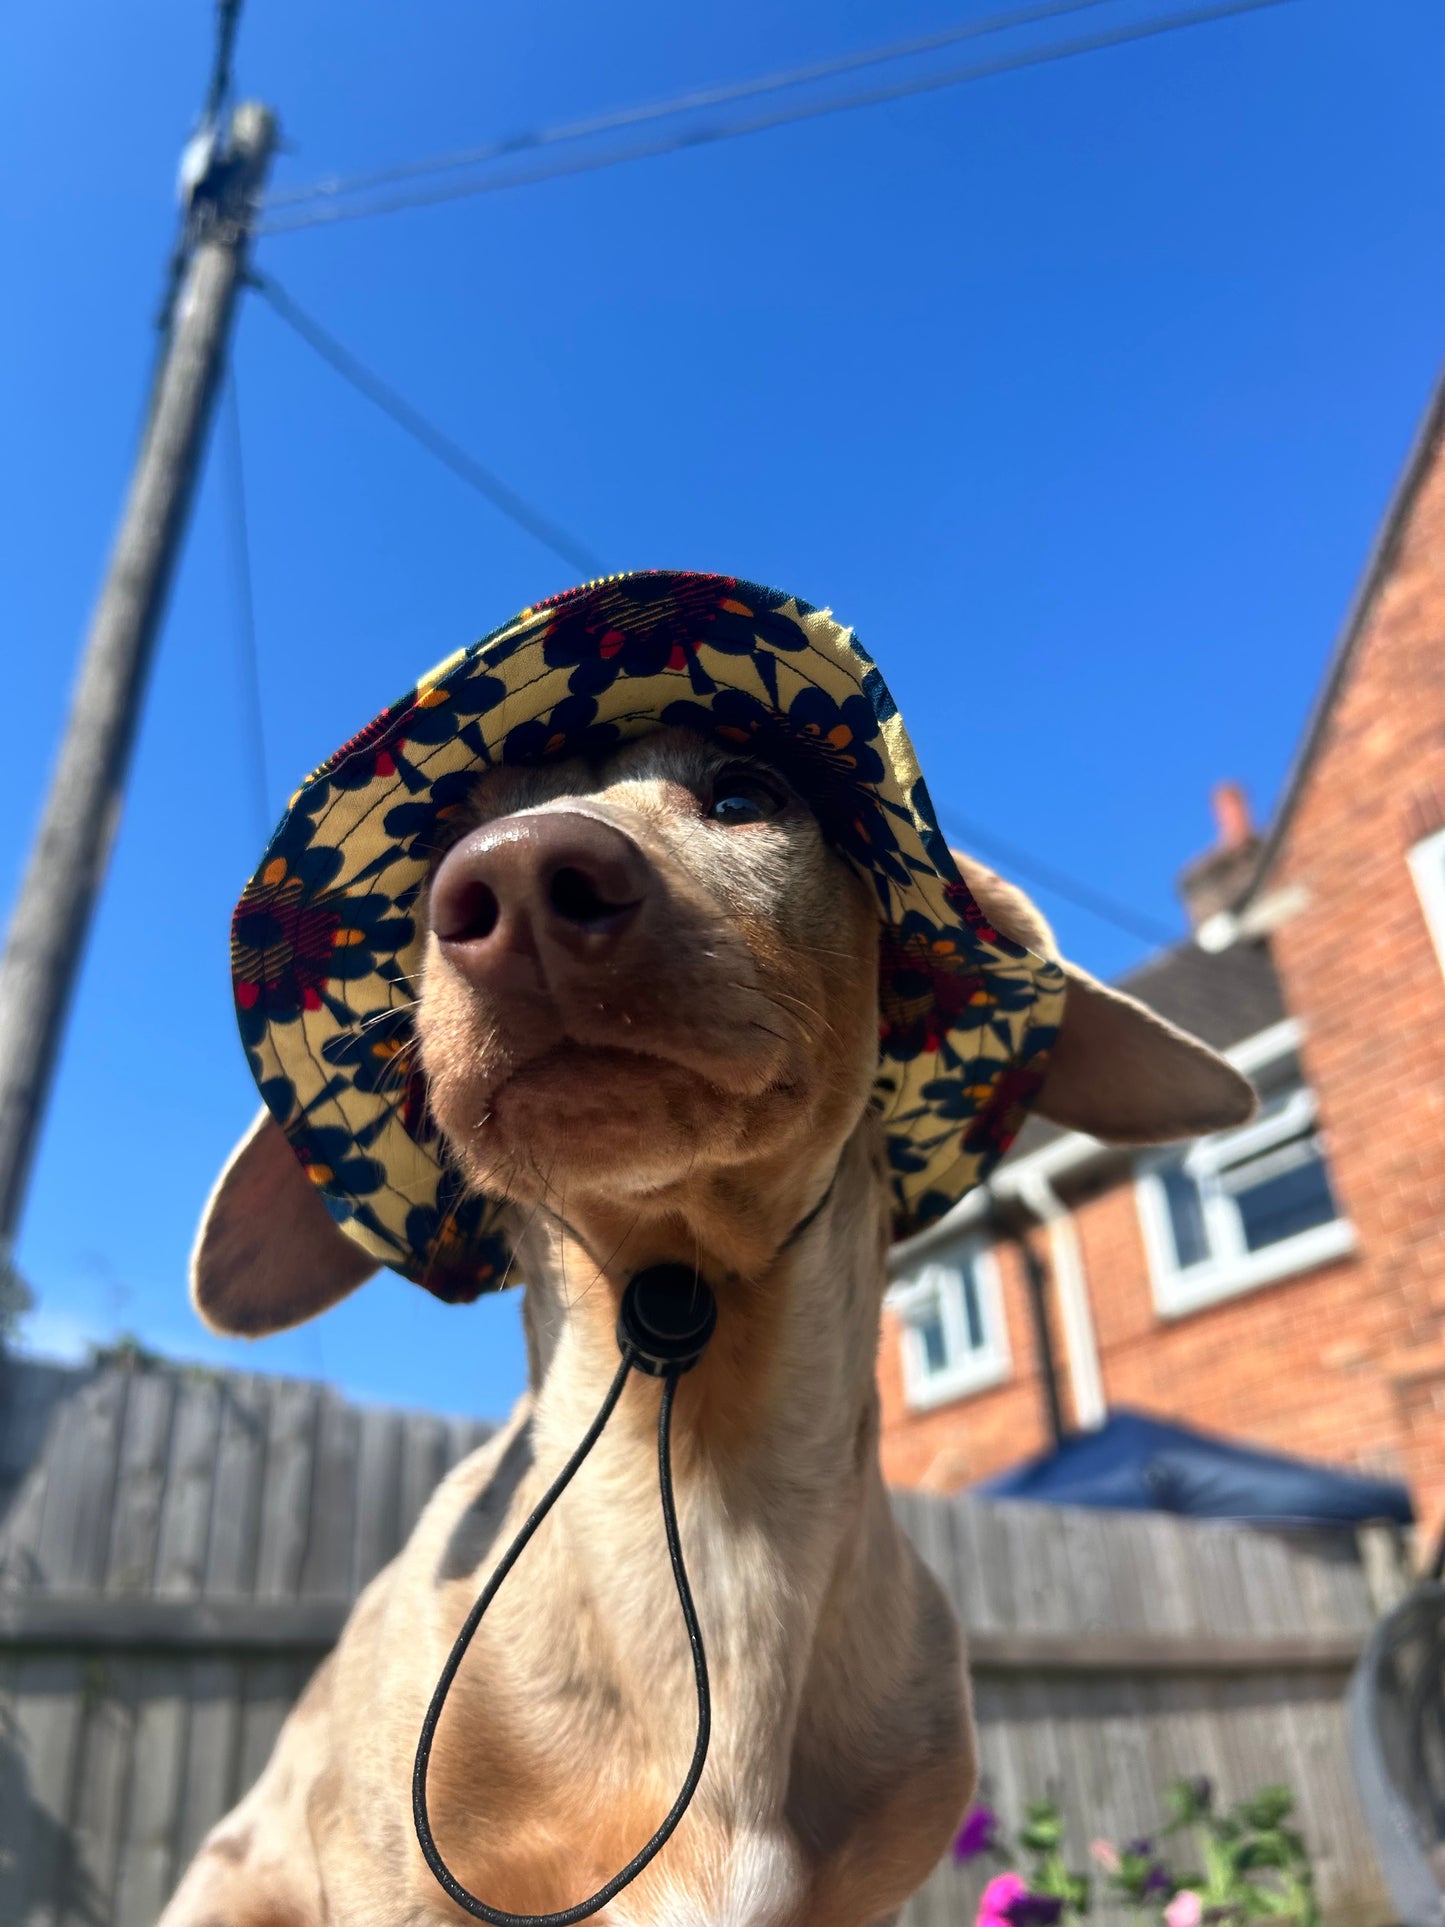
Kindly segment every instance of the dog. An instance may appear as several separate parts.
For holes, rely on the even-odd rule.
[[[203,1844],[163,1917],[163,1927],[435,1927],[465,1918],[434,1881],[414,1837],[409,1790],[418,1730],[448,1650],[495,1560],[582,1436],[616,1370],[619,1299],[638,1269],[670,1260],[707,1279],[718,1296],[717,1336],[677,1390],[674,1448],[680,1523],[713,1681],[713,1742],[695,1799],[666,1848],[598,1917],[615,1927],[873,1927],[892,1921],[948,1848],[977,1780],[965,1658],[948,1602],[895,1522],[879,1468],[875,1373],[892,1209],[883,1129],[870,1098],[879,1064],[879,903],[783,769],[685,730],[662,728],[600,756],[486,770],[476,781],[430,880],[415,1026],[432,1105],[451,1157],[474,1187],[502,1200],[524,1294],[530,1387],[504,1429],[445,1478],[400,1555],[368,1587],[286,1724],[260,1780]],[[445,1859],[472,1894],[516,1914],[567,1909],[627,1863],[670,1806],[694,1743],[693,1665],[672,1589],[652,1473],[659,1386],[634,1374],[598,1446],[496,1597],[441,1718],[430,1777],[431,1821]],[[263,1113],[216,1184],[193,1258],[193,1300],[213,1329],[254,1334],[312,1318],[362,1284],[376,1260],[339,1231],[272,1116]],[[1034,1109],[1119,1143],[1198,1135],[1249,1115],[1251,1088],[1211,1050],[1067,964],[1065,1014]],[[973,898],[992,927],[1046,959],[1059,957],[1048,924],[1024,895],[976,862],[961,860]]]

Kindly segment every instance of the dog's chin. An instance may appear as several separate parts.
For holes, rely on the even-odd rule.
[[[471,1114],[484,1109],[486,1121],[467,1131],[456,1131],[439,1107],[439,1120],[480,1188],[528,1201],[539,1191],[640,1196],[663,1189],[697,1170],[735,1161],[787,1102],[788,1092],[777,1088],[744,1097],[719,1087],[697,1069],[640,1052],[567,1043],[514,1070]]]

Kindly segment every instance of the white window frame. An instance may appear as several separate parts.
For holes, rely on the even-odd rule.
[[[1445,971],[1445,828],[1441,828],[1414,845],[1407,856],[1441,966]]]
[[[965,1398],[1004,1383],[1012,1372],[999,1269],[994,1250],[981,1240],[964,1239],[933,1249],[918,1270],[892,1287],[887,1302],[899,1317],[905,1399],[911,1410],[922,1411]],[[923,1341],[909,1314],[936,1303],[941,1315],[950,1362],[942,1371],[929,1368]],[[960,1259],[973,1267],[984,1337],[984,1346],[975,1349],[969,1344]]]
[[[1136,1194],[1156,1309],[1162,1318],[1177,1318],[1350,1254],[1357,1244],[1353,1227],[1343,1216],[1252,1252],[1244,1246],[1238,1213],[1226,1197],[1201,1184],[1201,1202],[1211,1259],[1181,1270],[1177,1263],[1171,1219],[1161,1169],[1179,1156],[1162,1150],[1141,1160],[1137,1171]],[[1316,1120],[1318,1105],[1308,1086],[1295,1091],[1280,1110],[1230,1131],[1195,1140],[1184,1155],[1184,1168],[1195,1178],[1207,1178],[1238,1158],[1296,1138]],[[1274,1026],[1230,1053],[1232,1060],[1255,1073],[1297,1049],[1300,1033],[1297,1024],[1289,1022]]]

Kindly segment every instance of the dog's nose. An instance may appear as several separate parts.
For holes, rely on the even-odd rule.
[[[635,920],[648,895],[653,872],[644,854],[624,833],[598,818],[572,811],[550,810],[500,819],[468,835],[448,852],[436,872],[430,895],[431,927],[444,952],[468,976],[485,975],[492,960],[521,951],[559,950],[574,961],[601,961]]]

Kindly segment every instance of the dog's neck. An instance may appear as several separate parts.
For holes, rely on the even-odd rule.
[[[680,1383],[672,1437],[681,1530],[714,1681],[713,1747],[696,1810],[741,1799],[754,1817],[727,1824],[776,1828],[797,1768],[790,1763],[801,1705],[824,1644],[844,1645],[849,1633],[827,1609],[842,1571],[851,1570],[853,1593],[868,1562],[858,1550],[886,1507],[877,1461],[876,1347],[884,1278],[886,1215],[880,1132],[870,1117],[860,1123],[832,1168],[809,1172],[786,1198],[780,1188],[753,1243],[761,1261],[752,1274],[738,1267],[739,1240],[724,1252],[648,1228],[602,1266],[565,1231],[537,1220],[519,1241],[534,1371],[533,1446],[539,1480],[553,1476],[591,1421],[619,1364],[615,1325],[621,1292],[637,1267],[665,1259],[693,1263],[718,1295],[718,1326],[704,1358]],[[691,1671],[661,1533],[655,1439],[658,1387],[634,1373],[606,1432],[547,1526],[553,1546],[535,1577],[541,1623],[594,1627],[608,1677],[596,1689],[627,1708],[664,1782],[680,1780],[695,1724]],[[827,1192],[822,1208],[791,1245],[787,1236]],[[596,1222],[577,1228],[589,1247],[605,1232]]]
[[[536,1429],[568,1450],[604,1396],[618,1365],[617,1312],[629,1279],[651,1266],[669,1261],[696,1271],[718,1297],[718,1333],[679,1393],[675,1429],[681,1467],[706,1466],[717,1477],[783,1438],[795,1443],[800,1433],[830,1435],[871,1403],[886,1242],[885,1193],[878,1126],[867,1115],[838,1153],[828,1152],[800,1172],[729,1172],[664,1213],[645,1214],[625,1205],[574,1212],[537,1211],[517,1237],[518,1263],[527,1282],[526,1324]]]

